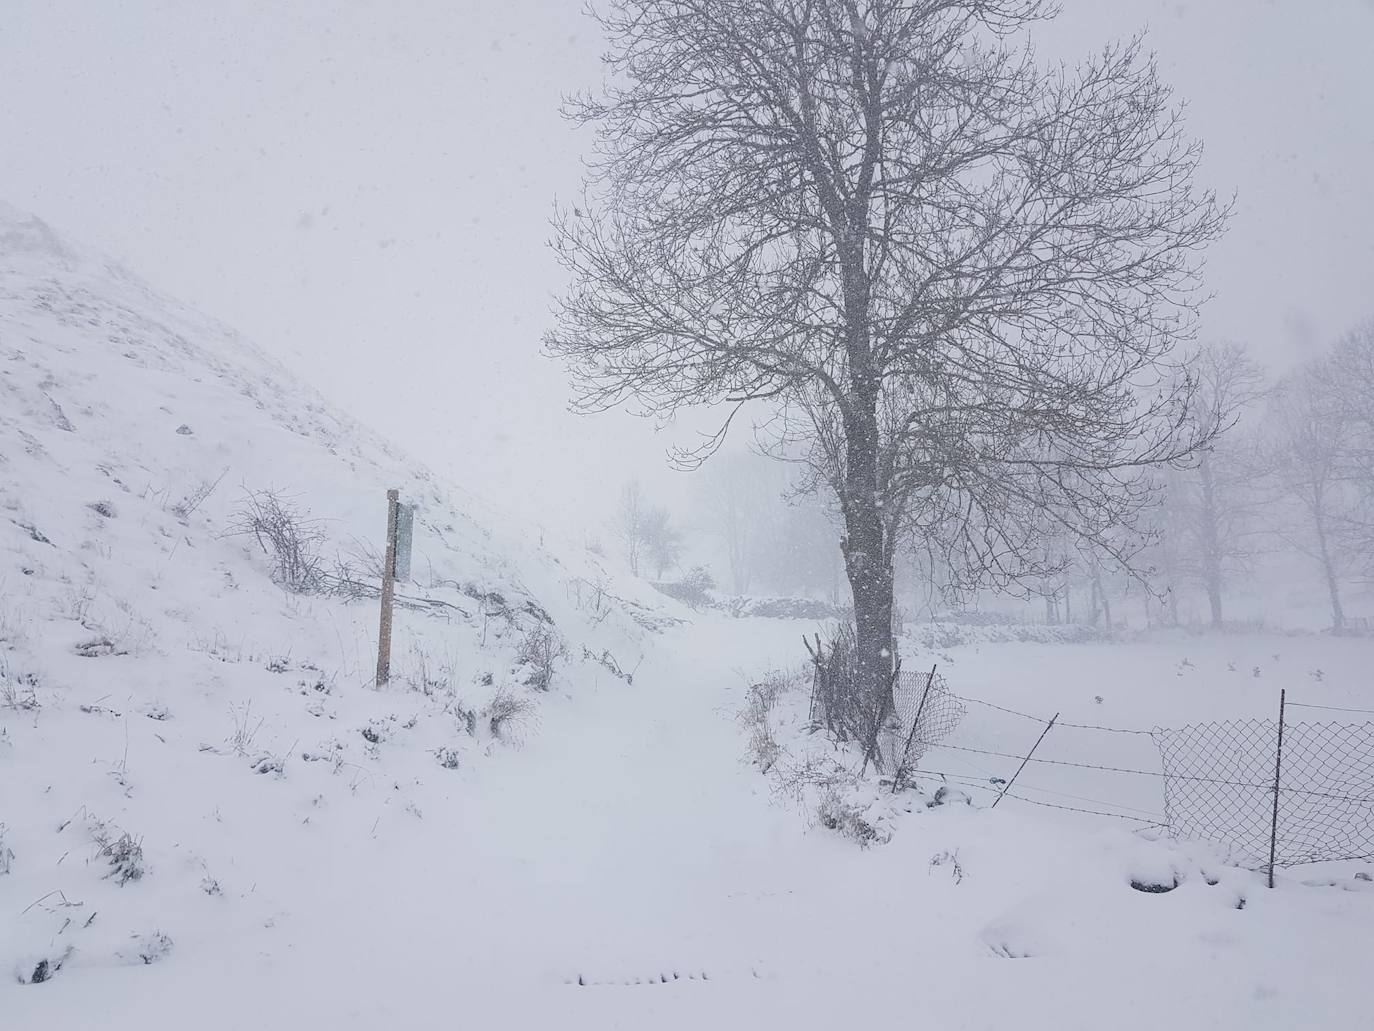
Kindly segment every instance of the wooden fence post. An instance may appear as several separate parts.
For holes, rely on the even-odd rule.
[[[386,544],[381,589],[381,604],[378,655],[376,674],[376,687],[382,687],[389,681],[393,607],[395,583],[396,539],[399,502],[399,489],[387,490],[388,511]]]

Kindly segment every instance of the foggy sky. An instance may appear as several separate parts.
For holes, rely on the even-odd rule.
[[[504,506],[553,524],[597,523],[629,466],[639,466],[652,493],[682,495],[682,476],[661,471],[665,436],[626,415],[583,420],[568,414],[562,370],[538,354],[560,274],[545,244],[552,199],[578,189],[578,155],[590,141],[557,118],[560,93],[598,82],[600,41],[577,0],[315,0],[309,3],[3,0],[0,30],[0,197],[117,257],[145,279],[237,327],[416,456]],[[1209,254],[1206,335],[1248,341],[1259,358],[1281,368],[1374,311],[1374,4],[1360,0],[1064,0],[1065,16],[1040,41],[1048,56],[1074,56],[1147,25],[1165,77],[1190,104],[1190,131],[1206,140],[1205,184],[1239,198],[1231,233]]]

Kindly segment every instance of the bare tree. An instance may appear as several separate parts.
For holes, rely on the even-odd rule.
[[[843,521],[841,545],[855,609],[857,685],[877,695],[886,689],[892,668],[893,554],[903,534],[950,530],[949,545],[977,558],[961,567],[1010,578],[1035,550],[1036,529],[1046,516],[1088,538],[1127,523],[1151,493],[1148,468],[1181,459],[1207,438],[1185,419],[1192,381],[1175,375],[1174,342],[1192,331],[1201,250],[1224,228],[1225,211],[1191,184],[1200,153],[1138,40],[1108,46],[1078,67],[1042,67],[1024,42],[1031,24],[1055,13],[1047,0],[609,0],[597,19],[610,42],[605,93],[571,99],[568,115],[597,127],[598,141],[581,203],[556,215],[554,246],[572,278],[546,346],[570,363],[585,411],[633,402],[663,419],[692,404],[727,405],[720,433],[688,460],[710,453],[744,404],[767,401],[778,413],[776,441],[804,449],[817,483],[833,489]]]
[[[638,479],[631,479],[622,486],[620,503],[613,522],[613,532],[624,548],[626,558],[632,573],[639,575],[641,557],[645,547],[645,536],[648,507],[644,499]]]
[[[1171,500],[1183,489],[1182,482],[1186,470],[1170,468],[1161,478],[1156,503],[1146,516],[1148,544],[1143,556],[1146,580],[1142,585],[1146,607],[1146,623],[1153,626],[1157,620],[1166,626],[1177,626],[1180,621],[1179,600],[1184,578],[1185,562],[1180,540],[1183,535],[1178,524],[1178,513]]]
[[[682,550],[682,533],[672,522],[670,514],[666,508],[655,506],[648,509],[643,520],[642,533],[645,556],[653,563],[656,578],[661,580],[668,568],[679,560]]]
[[[765,510],[776,501],[777,493],[771,477],[761,476],[758,463],[764,460],[748,453],[721,454],[706,472],[701,498],[711,530],[719,538],[724,549],[734,592],[741,595],[747,593],[756,574],[756,543],[758,536],[765,528]]]
[[[1222,626],[1224,588],[1233,578],[1249,570],[1259,529],[1257,517],[1264,498],[1256,488],[1257,465],[1252,439],[1237,427],[1246,410],[1263,397],[1265,387],[1263,370],[1248,356],[1243,344],[1221,343],[1204,347],[1192,368],[1199,384],[1195,399],[1197,416],[1207,425],[1219,427],[1223,431],[1209,448],[1200,453],[1195,467],[1176,475],[1165,502],[1183,539],[1181,543],[1186,571],[1207,593],[1212,626]]]
[[[1342,533],[1349,511],[1350,491],[1344,476],[1343,460],[1350,446],[1350,422],[1344,418],[1332,387],[1333,366],[1324,358],[1301,367],[1281,382],[1268,409],[1266,448],[1280,495],[1295,504],[1297,518],[1293,527],[1279,530],[1289,545],[1319,564],[1331,609],[1333,629],[1340,631],[1346,625],[1340,584],[1349,553]]]
[[[1344,475],[1353,490],[1354,502],[1347,513],[1345,530],[1365,575],[1374,579],[1374,318],[1358,326],[1338,343],[1331,360],[1330,386],[1333,400],[1346,427],[1346,448],[1342,463]]]

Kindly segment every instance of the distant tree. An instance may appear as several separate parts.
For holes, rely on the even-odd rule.
[[[700,497],[706,523],[723,546],[734,593],[742,595],[747,593],[757,572],[758,542],[761,535],[767,532],[768,511],[778,503],[779,483],[769,469],[760,468],[765,459],[746,453],[721,454],[704,472]]]
[[[596,17],[610,44],[604,94],[573,99],[568,114],[599,131],[583,199],[556,218],[554,246],[572,278],[546,345],[571,365],[583,410],[603,410],[633,399],[641,411],[664,417],[693,405],[767,403],[785,415],[788,448],[799,448],[839,505],[843,559],[856,611],[855,690],[875,698],[886,692],[893,664],[894,554],[904,534],[950,528],[965,569],[1004,579],[1035,556],[1037,523],[1046,516],[1088,538],[1128,522],[1152,491],[1148,468],[1180,459],[1207,439],[1182,422],[1191,382],[1142,394],[1144,382],[1170,382],[1173,346],[1193,325],[1201,251],[1222,229],[1226,213],[1192,185],[1200,150],[1184,133],[1178,109],[1138,41],[1107,47],[1078,67],[1039,65],[1028,43],[1031,26],[1056,12],[1047,0],[611,0]]]
[[[1346,534],[1365,576],[1374,578],[1374,318],[1358,326],[1338,343],[1331,360],[1329,381],[1333,400],[1346,427],[1345,452],[1342,460],[1343,474],[1353,492],[1353,503],[1346,517]]]
[[[1165,501],[1170,510],[1171,526],[1183,534],[1178,543],[1188,575],[1206,590],[1212,626],[1223,624],[1223,595],[1228,582],[1249,570],[1259,529],[1258,517],[1265,501],[1256,486],[1257,464],[1252,438],[1239,424],[1246,411],[1265,395],[1265,374],[1238,343],[1219,343],[1204,347],[1192,369],[1198,383],[1194,413],[1205,425],[1219,427],[1221,431],[1211,447],[1200,452],[1194,466],[1175,475]]]
[[[791,496],[778,497],[769,511],[769,518],[754,544],[754,565],[763,581],[775,592],[792,595],[828,594],[833,602],[840,575],[841,554],[836,544],[836,518],[812,495],[796,494],[794,489]]]
[[[613,523],[613,532],[621,543],[632,573],[639,575],[641,558],[645,548],[645,538],[648,509],[638,479],[631,479],[622,488],[620,502]]]
[[[1327,358],[1311,361],[1285,378],[1274,394],[1267,413],[1266,451],[1279,496],[1292,503],[1295,519],[1278,530],[1285,541],[1318,564],[1328,596],[1334,629],[1341,630],[1346,624],[1340,583],[1350,556],[1346,532],[1351,512],[1351,492],[1343,464],[1351,445],[1352,424],[1344,416],[1333,386],[1334,366]]]
[[[1148,511],[1144,523],[1148,543],[1141,560],[1145,581],[1140,585],[1144,588],[1147,626],[1157,622],[1174,627],[1180,623],[1179,600],[1185,577],[1185,561],[1178,516],[1172,500],[1182,487],[1185,470],[1169,468],[1161,478],[1156,495],[1156,504]]]
[[[644,556],[654,565],[656,579],[662,580],[667,569],[676,563],[681,555],[683,539],[681,531],[673,525],[669,511],[665,508],[656,506],[647,509],[644,516],[642,530]]]

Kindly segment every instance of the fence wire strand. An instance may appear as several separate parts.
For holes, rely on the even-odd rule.
[[[890,714],[873,755],[890,774],[894,792],[910,779],[972,788],[1038,806],[1126,820],[1165,829],[1171,837],[1208,840],[1228,850],[1233,861],[1257,867],[1268,865],[1273,835],[1275,867],[1374,857],[1374,722],[1284,722],[1283,756],[1277,788],[1275,782],[1279,722],[1275,719],[1242,719],[1145,730],[1056,721],[979,699],[956,694],[934,669],[900,673],[893,679]],[[1057,759],[991,748],[949,741],[974,706],[1030,721],[1038,727],[1151,738],[1161,761],[1159,770]],[[951,759],[978,772],[978,764],[959,756],[986,756],[1029,765],[1089,770],[1161,781],[1163,815],[1135,806],[1016,782],[1012,785],[984,770],[985,778],[921,767],[934,748],[949,750]],[[1294,707],[1374,716],[1374,710],[1289,702]],[[1089,808],[1026,796],[1029,792],[1103,807]]]

